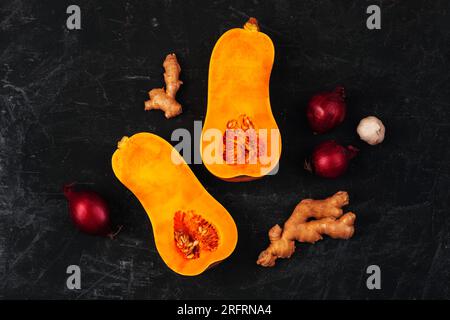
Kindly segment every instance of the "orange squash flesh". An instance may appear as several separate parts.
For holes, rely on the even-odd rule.
[[[200,274],[210,266],[225,259],[233,252],[237,242],[237,230],[233,219],[224,207],[209,194],[199,181],[181,156],[167,141],[156,135],[149,133],[138,133],[129,138],[125,137],[119,142],[118,147],[112,158],[112,167],[116,176],[138,199],[149,216],[152,226],[156,247],[163,260],[171,270],[183,275],[192,276]],[[174,219],[176,211],[195,212],[214,226],[219,238],[218,246],[214,251],[200,250],[199,258],[189,259],[179,252],[174,239]]]
[[[204,165],[214,175],[227,181],[246,181],[259,178],[271,172],[278,164],[281,153],[281,138],[277,124],[272,114],[269,95],[269,88],[270,76],[274,59],[274,47],[270,38],[265,34],[260,32],[255,19],[250,19],[243,28],[232,29],[223,34],[217,42],[211,55],[209,71],[207,112],[202,132],[201,147],[201,153]],[[204,151],[211,142],[204,138],[205,131],[209,129],[218,129],[225,133],[227,121],[235,118],[243,114],[249,116],[257,129],[267,129],[270,137],[270,130],[274,128],[277,132],[275,139],[274,153],[269,152],[268,156],[272,158],[271,162],[267,164],[255,163],[251,164],[247,163],[241,164],[213,163],[205,159]],[[267,150],[272,150],[273,141],[269,139],[266,146]]]

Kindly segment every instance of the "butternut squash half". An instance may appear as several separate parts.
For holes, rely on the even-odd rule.
[[[200,143],[202,160],[207,169],[214,175],[227,181],[246,181],[256,179],[266,175],[276,173],[281,153],[281,136],[276,122],[272,113],[269,95],[269,84],[272,67],[274,60],[274,47],[270,38],[260,31],[256,19],[250,18],[243,28],[232,29],[223,34],[215,45],[211,56],[209,70],[207,110]]]
[[[237,230],[234,220],[224,207],[209,194],[199,181],[181,156],[169,143],[159,136],[149,133],[138,133],[129,138],[125,136],[118,144],[118,148],[112,156],[112,167],[115,175],[138,199],[149,216],[152,226],[156,247],[160,255],[169,268],[182,275],[192,276],[200,274],[210,266],[225,259],[233,252],[237,242]]]

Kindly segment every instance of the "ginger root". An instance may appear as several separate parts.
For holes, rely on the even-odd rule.
[[[268,234],[269,236],[270,244],[268,248],[260,253],[256,264],[266,267],[273,267],[277,258],[288,258],[295,252],[295,241],[313,243],[322,239],[322,235],[327,235],[335,239],[348,239],[352,237],[354,233],[354,222],[356,218],[355,214],[351,212],[343,213],[342,207],[348,205],[349,201],[348,192],[340,191],[332,196],[323,200],[304,199],[297,205],[289,219],[285,223],[282,229],[278,224],[271,228]],[[317,219],[309,221],[310,218]]]
[[[145,110],[159,109],[165,112],[165,117],[169,119],[182,113],[182,106],[175,100],[176,94],[183,82],[179,80],[179,75],[181,71],[181,68],[174,53],[167,55],[163,63],[163,66],[165,70],[164,77],[166,88],[156,88],[149,91],[150,100],[145,101]]]

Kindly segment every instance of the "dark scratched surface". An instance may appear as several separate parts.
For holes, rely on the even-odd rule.
[[[248,298],[298,299],[450,298],[449,178],[450,8],[448,1],[281,1],[75,1],[82,9],[82,30],[70,31],[66,29],[66,3],[59,1],[1,0],[0,12],[0,298],[117,299]],[[142,131],[153,132],[169,140],[173,130],[182,127],[192,131],[194,120],[205,120],[209,56],[216,40],[228,29],[241,26],[250,15],[258,18],[262,29],[274,42],[276,54],[270,87],[272,109],[282,133],[283,151],[279,174],[253,182],[232,184],[218,180],[201,165],[191,165],[193,171],[208,190],[233,216],[239,229],[239,241],[233,256],[198,277],[181,277],[166,267],[155,248],[150,222],[138,201],[113,175],[109,161],[120,137]],[[349,209],[357,213],[356,235],[348,241],[326,239],[314,245],[300,245],[292,259],[280,261],[275,268],[265,269],[254,264],[258,254],[267,244],[267,229],[287,218],[298,201],[306,197],[323,198],[338,190],[347,190],[351,198]],[[61,194],[62,184],[76,181],[103,194],[110,202],[115,223],[125,225],[120,235],[115,241],[80,234],[69,221],[66,201]],[[347,87],[349,113],[345,123],[331,133],[319,136],[312,135],[306,123],[304,110],[309,98],[318,91],[333,89],[337,83]],[[361,151],[344,177],[330,181],[313,176],[303,170],[303,160],[317,142],[330,138],[359,147]],[[185,83],[178,95],[185,109],[182,115],[169,121],[159,112],[143,112],[143,104],[148,90],[162,85],[162,61],[165,54],[176,51],[182,66],[182,79]],[[358,121],[368,115],[380,116],[387,128],[386,141],[379,146],[371,147],[361,142],[354,131]],[[382,29],[373,31],[366,29],[366,7],[376,3],[382,7]],[[366,267],[372,264],[380,265],[382,275],[382,290],[369,291],[366,287]],[[66,289],[66,267],[72,264],[80,265],[82,290]]]

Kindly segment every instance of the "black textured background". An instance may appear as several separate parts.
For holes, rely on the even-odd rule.
[[[63,1],[1,0],[0,14],[0,298],[124,298],[252,298],[297,299],[450,298],[449,197],[449,180],[450,6],[449,1],[340,1],[324,0],[286,1],[75,1],[82,8],[82,30],[70,31],[65,28],[67,3]],[[277,51],[270,86],[272,108],[282,133],[283,151],[279,174],[255,182],[232,184],[215,179],[202,165],[190,166],[205,186],[232,214],[238,226],[240,239],[234,254],[223,263],[199,276],[190,278],[177,275],[165,266],[155,249],[150,223],[138,200],[115,179],[110,166],[110,158],[120,137],[142,131],[154,132],[169,140],[172,131],[180,126],[192,130],[194,120],[203,120],[205,114],[209,57],[216,40],[228,29],[241,26],[249,16],[257,17],[264,32],[272,38]],[[357,232],[350,241],[325,240],[313,245],[299,245],[296,255],[269,270],[256,266],[256,257],[267,243],[266,231],[273,225],[284,221],[298,201],[305,197],[323,198],[341,189],[349,191],[351,198],[350,209],[357,213]],[[98,191],[110,200],[115,222],[126,225],[117,240],[112,241],[79,233],[69,221],[66,202],[61,193],[62,184],[76,180]],[[338,83],[347,87],[349,112],[345,123],[329,134],[313,137],[306,123],[304,109],[312,93],[333,88]],[[353,162],[345,177],[331,181],[312,176],[303,170],[303,159],[318,142],[330,138],[361,147],[361,153]],[[172,50],[178,54],[185,84],[178,96],[185,109],[182,115],[169,121],[159,112],[143,112],[143,104],[148,90],[162,85],[162,59]],[[387,128],[386,142],[374,148],[360,142],[355,132],[358,121],[366,115],[380,116]],[[71,264],[81,265],[83,289],[73,292],[66,288],[66,267]],[[376,3],[382,7],[382,30],[371,31],[366,28],[366,7]],[[378,264],[382,271],[382,291],[369,291],[366,287],[366,266]]]

